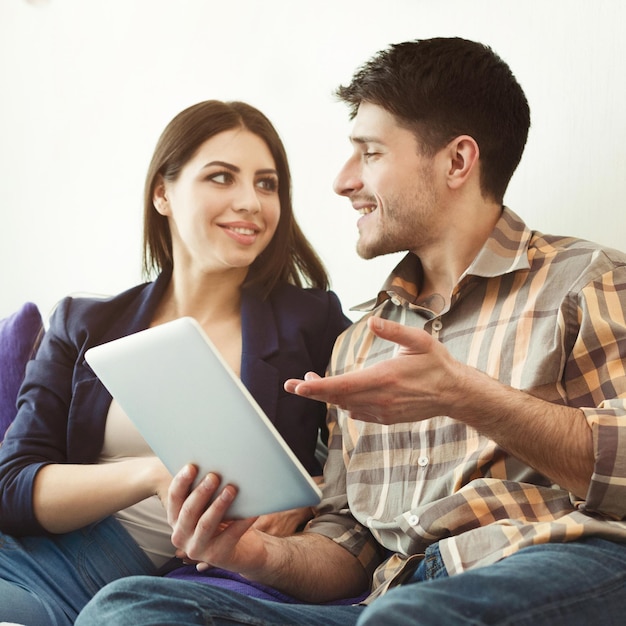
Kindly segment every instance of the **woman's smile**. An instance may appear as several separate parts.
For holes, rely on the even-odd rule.
[[[230,222],[217,224],[228,236],[241,245],[251,245],[255,243],[258,233],[261,232],[261,228],[257,224],[246,222]]]

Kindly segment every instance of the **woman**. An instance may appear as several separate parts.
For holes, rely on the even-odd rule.
[[[158,272],[155,282],[142,284],[108,300],[65,298],[56,309],[35,360],[29,364],[18,403],[18,414],[0,449],[0,620],[34,624],[71,624],[86,601],[107,582],[129,574],[156,573],[174,554],[163,505],[172,476],[154,455],[83,360],[88,348],[186,315],[198,321],[313,476],[322,474],[315,453],[318,434],[324,427],[325,406],[284,393],[281,382],[310,370],[324,372],[336,336],[349,324],[334,293],[328,291],[327,273],[296,223],[292,212],[289,169],[283,145],[269,119],[247,103],[206,101],[184,110],[171,121],[158,141],[146,178],[144,205],[144,267],[147,276]],[[274,534],[290,534],[311,516],[311,510],[303,509],[259,517],[257,525]]]

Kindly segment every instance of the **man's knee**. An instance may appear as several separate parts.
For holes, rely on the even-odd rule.
[[[180,611],[186,600],[175,593],[171,584],[164,594],[160,588],[163,582],[161,578],[149,576],[133,576],[114,581],[99,591],[81,612],[74,626],[90,626],[98,624],[107,624],[107,626],[134,626],[138,623],[144,623],[147,617],[168,620],[168,602],[175,598],[176,604],[176,610]],[[190,606],[186,606],[186,617],[198,613],[196,603],[192,601]],[[157,620],[149,623],[158,624]],[[169,623],[162,620],[162,624]]]

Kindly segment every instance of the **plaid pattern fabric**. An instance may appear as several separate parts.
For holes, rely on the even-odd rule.
[[[373,336],[366,327],[366,318],[374,315],[430,331],[456,358],[507,384],[553,403],[582,408],[592,432],[596,457],[595,472],[585,501],[580,501],[473,429],[444,415],[416,423],[387,426],[354,421],[333,406],[329,407],[330,450],[325,472],[324,498],[318,516],[307,529],[328,536],[353,553],[373,576],[372,599],[399,581],[432,542],[438,542],[449,575],[498,561],[523,547],[546,542],[566,542],[593,535],[626,543],[626,260],[626,255],[579,239],[550,236],[530,231],[518,216],[506,207],[489,240],[455,287],[449,308],[438,316],[414,304],[422,277],[419,258],[409,253],[394,270],[376,299],[357,310],[368,310],[364,318],[349,328],[337,341],[329,368],[329,376],[365,367],[392,357],[395,346]]]

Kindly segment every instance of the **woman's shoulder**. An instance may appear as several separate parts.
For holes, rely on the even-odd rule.
[[[138,319],[151,290],[151,286],[155,283],[142,283],[115,295],[105,296],[89,294],[70,294],[59,301],[49,317],[49,334],[71,338],[72,343],[84,341],[89,337],[89,341],[97,341],[100,336],[111,329],[118,328],[118,334],[124,334],[142,322]]]
[[[113,295],[107,295],[76,293],[67,295],[59,301],[52,312],[51,317],[60,314],[69,315],[78,318],[97,316],[107,316],[112,314],[118,310],[127,308],[153,283],[142,283],[117,294]]]

